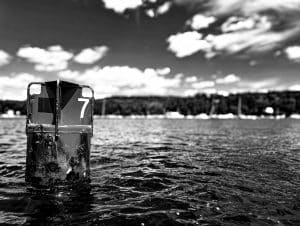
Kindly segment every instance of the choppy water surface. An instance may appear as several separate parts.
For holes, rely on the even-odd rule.
[[[256,121],[240,120],[205,120],[107,120],[95,120],[95,129],[91,159],[92,182],[90,191],[43,191],[30,188],[24,182],[26,140],[24,120],[0,120],[0,224],[13,225],[135,225],[143,226],[150,225],[300,225],[300,121],[292,120],[260,120]]]

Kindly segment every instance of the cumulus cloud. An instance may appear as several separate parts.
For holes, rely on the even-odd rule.
[[[10,63],[10,62],[12,58],[8,53],[3,50],[0,50],[0,67]]]
[[[107,53],[108,51],[108,47],[106,46],[99,46],[92,48],[88,48],[84,49],[78,54],[74,57],[74,61],[81,64],[92,64],[103,58]]]
[[[27,85],[31,82],[39,82],[42,80],[41,79],[31,74],[26,73],[22,73],[17,75],[11,76],[1,76],[0,79],[0,93],[1,99],[14,100],[24,100],[26,99]]]
[[[239,82],[241,80],[240,77],[239,77],[234,74],[230,74],[224,77],[225,78],[220,78],[216,80],[216,83],[219,84],[229,84]]]
[[[296,84],[291,86],[289,88],[290,91],[300,91],[300,84]]]
[[[196,82],[197,81],[197,77],[195,76],[190,76],[192,77],[187,77],[185,80],[185,82],[190,83]]]
[[[156,13],[157,15],[161,15],[167,13],[171,7],[172,4],[169,2],[165,2],[165,3],[157,8]]]
[[[153,18],[156,16],[156,13],[154,9],[147,9],[146,11],[145,9],[145,14],[150,17]]]
[[[288,59],[292,60],[292,61],[300,63],[300,46],[289,46],[291,47],[287,47],[285,50],[286,56],[287,54]]]
[[[73,56],[74,55],[70,52],[66,51],[60,46],[51,46],[46,49],[43,49],[38,47],[34,47],[26,46],[27,47],[22,47],[18,50],[17,55],[18,56],[25,59],[29,62],[35,64],[35,69],[38,71],[57,71],[66,69],[68,66],[68,62]]]
[[[168,38],[167,43],[168,41],[169,45],[168,49],[173,52],[174,52],[177,57],[181,58],[186,57],[192,55],[201,50],[204,51],[209,52],[211,48],[211,46],[207,41],[202,39],[203,35],[195,31],[188,31],[190,32],[181,33],[175,34],[177,35],[172,35]]]
[[[75,82],[88,84],[93,86],[95,90],[96,99],[97,98],[114,95],[162,95],[166,94],[171,90],[179,87],[181,82],[182,75],[173,76],[172,78],[169,77],[167,78],[161,74],[161,69],[146,68],[145,70],[141,70],[137,68],[133,67],[125,66],[108,66],[104,67],[95,67],[87,70],[83,72],[67,70],[59,73],[59,78],[71,80]]]
[[[209,29],[203,33],[201,38],[197,37],[197,41],[203,40],[206,46],[211,46],[208,48],[203,48],[195,47],[189,51],[192,55],[199,51],[204,52],[206,57],[209,58],[219,55],[227,55],[248,56],[267,53],[274,50],[284,47],[286,43],[296,38],[300,33],[300,0],[285,0],[287,1],[275,0],[270,1],[262,0],[213,0],[209,1],[197,0],[176,0],[175,3],[182,5],[187,5],[192,6],[193,10],[201,7],[201,14],[197,14],[187,22],[192,30],[200,30],[208,27]],[[213,23],[218,25],[209,26]],[[177,51],[173,51],[177,55]]]
[[[164,67],[166,68],[162,68],[156,69],[156,72],[160,75],[168,75],[171,71],[172,70],[168,67]]]
[[[156,17],[160,15],[162,15],[168,12],[170,9],[172,5],[172,3],[170,2],[165,2],[165,3],[161,5],[156,8],[148,8],[145,10],[145,14],[152,18]],[[151,2],[150,0],[149,2]]]
[[[102,0],[104,4],[104,5],[107,9],[111,9],[115,12],[119,14],[123,14],[126,10],[133,10],[138,8],[144,10],[145,14],[152,18],[157,16],[162,15],[168,12],[173,4],[173,2],[171,1],[160,2],[157,0]]]
[[[103,1],[106,8],[114,10],[117,13],[123,13],[128,9],[134,9],[139,7],[143,5],[143,0],[101,0]]]
[[[193,82],[192,87],[196,89],[201,89],[214,87],[215,86],[215,82],[213,81],[200,81],[202,82],[194,83]]]
[[[187,23],[192,29],[197,30],[198,30],[209,27],[209,25],[215,22],[216,20],[216,18],[212,16],[206,16],[202,14],[197,14],[193,16],[192,19],[188,20]]]

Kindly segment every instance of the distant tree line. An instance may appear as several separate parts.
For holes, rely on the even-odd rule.
[[[211,114],[225,114],[229,113],[236,114],[238,113],[239,98],[241,103],[241,113],[247,115],[259,115],[257,116],[268,115],[264,110],[268,107],[272,107],[274,111],[273,115],[286,115],[287,117],[294,113],[300,114],[300,92],[285,91],[285,92],[253,93],[232,94],[228,96],[214,95],[198,94],[192,97],[180,97],[170,96],[166,97],[154,96],[145,96],[127,97],[117,96],[100,100],[96,100],[95,107],[95,114],[99,115],[106,114],[125,115],[144,115],[163,114],[172,111],[176,111],[184,115],[197,115],[202,113]]]
[[[14,110],[15,112],[19,111],[21,113],[19,114],[25,115],[26,113],[26,101],[22,101],[6,100],[0,100],[0,111],[1,113],[5,113],[9,110]]]
[[[104,99],[99,99],[95,101],[94,113],[97,115],[110,115],[110,114],[127,116],[130,115],[145,115],[164,114],[171,111],[176,111],[184,115],[197,115],[202,113],[211,114],[225,114],[229,113],[236,114],[239,112],[239,98],[240,100],[240,110],[242,114],[249,115],[258,115],[256,116],[268,115],[264,110],[268,107],[272,107],[274,111],[273,115],[286,115],[287,117],[295,113],[300,115],[300,92],[284,91],[286,92],[253,93],[232,94],[228,96],[214,95],[198,94],[192,97],[160,96],[139,96],[131,97],[117,96]],[[4,113],[10,110],[19,111],[22,115],[26,114],[26,101],[20,101],[2,100],[0,103],[0,112]]]

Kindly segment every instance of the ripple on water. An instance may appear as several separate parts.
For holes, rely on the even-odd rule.
[[[24,132],[25,125],[24,120],[2,120],[0,132],[0,224],[17,225],[146,225],[300,225],[300,157],[299,153],[300,129],[300,121],[291,120],[269,121],[228,120],[224,121],[212,120],[108,120],[95,120],[95,129],[91,154],[91,169],[92,181],[89,189],[74,188],[70,190],[39,190],[31,188],[24,182],[26,139]]]

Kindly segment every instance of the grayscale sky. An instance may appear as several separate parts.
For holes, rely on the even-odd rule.
[[[60,79],[94,86],[97,98],[115,95],[175,95],[188,96],[199,92],[224,94],[251,91],[265,92],[269,90],[300,90],[299,74],[300,70],[300,0],[138,0],[0,0],[0,99],[25,99],[26,87],[29,82]]]

